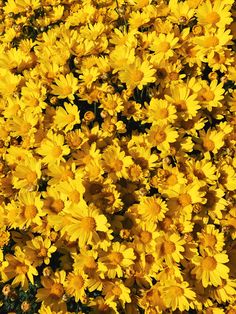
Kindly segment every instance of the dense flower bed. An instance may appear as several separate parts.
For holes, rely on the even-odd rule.
[[[236,29],[234,0],[115,0],[1,0],[0,5],[0,247],[0,313],[38,313],[42,314],[85,313],[151,314],[158,313],[183,313],[231,314],[236,313],[236,129]]]

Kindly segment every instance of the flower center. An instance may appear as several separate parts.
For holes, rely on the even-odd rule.
[[[97,265],[94,258],[91,256],[87,256],[86,261],[86,267],[91,269],[95,269],[97,266]]]
[[[179,204],[183,206],[184,207],[190,204],[191,204],[191,198],[189,194],[185,193],[181,194],[180,193],[178,200]]]
[[[61,95],[64,96],[70,95],[72,92],[72,88],[70,86],[66,86],[62,88],[60,92]]]
[[[213,141],[208,138],[204,138],[206,139],[203,139],[203,147],[208,151],[213,151],[215,147],[215,145]]]
[[[176,184],[177,182],[177,178],[175,174],[172,174],[167,178],[166,183],[170,186],[172,186]]]
[[[215,98],[215,94],[210,90],[207,90],[205,88],[202,94],[203,99],[206,101],[210,101],[214,99]]]
[[[166,255],[171,254],[175,251],[176,247],[174,243],[170,241],[166,241],[163,243],[163,247],[164,255]]]
[[[209,48],[217,46],[219,43],[219,39],[215,36],[207,36],[209,37],[205,37],[203,44],[203,45],[205,48]]]
[[[214,12],[212,12],[207,15],[205,21],[206,19],[206,23],[211,24],[215,24],[220,21],[220,17],[218,13]]]
[[[84,217],[81,222],[82,226],[83,229],[87,231],[93,231],[96,227],[96,223],[94,218],[92,217]]]
[[[53,297],[57,298],[61,298],[63,296],[64,292],[63,286],[59,283],[54,283],[51,288],[50,295]]]
[[[76,275],[78,276],[74,276],[72,280],[72,284],[75,288],[76,286],[76,289],[80,289],[83,288],[84,284],[84,280],[82,276],[80,275]]]
[[[132,80],[137,83],[138,83],[142,80],[144,76],[143,72],[137,69],[132,73]]]
[[[122,253],[118,252],[113,252],[109,254],[109,260],[113,263],[111,264],[118,265],[122,262],[123,258],[123,257]]]
[[[47,256],[47,252],[46,248],[42,247],[39,252],[38,255],[40,257],[46,257]]]
[[[57,158],[62,154],[62,150],[61,147],[57,146],[55,146],[52,150],[52,156],[56,158]]]
[[[168,117],[168,110],[165,108],[161,108],[159,111],[159,118],[163,119]]]
[[[116,172],[121,171],[121,170],[123,166],[123,162],[121,160],[115,159],[114,160],[111,164],[111,166],[115,171]]]
[[[76,190],[72,191],[69,195],[70,202],[71,201],[75,203],[78,203],[80,200],[80,193]]]
[[[37,176],[36,172],[32,171],[28,172],[26,176],[26,181],[27,179],[28,183],[34,183],[36,181],[37,177]]]
[[[151,241],[152,237],[151,233],[147,231],[143,231],[140,233],[140,237],[141,243],[142,241],[145,245],[146,244]]]
[[[112,293],[116,296],[120,296],[122,293],[122,291],[120,287],[116,286],[115,285],[112,289]]]
[[[181,287],[177,286],[172,286],[169,291],[170,294],[176,298],[177,297],[179,297],[183,295],[184,293],[184,291]]]
[[[24,215],[26,219],[31,219],[35,217],[37,213],[37,209],[35,205],[26,205],[24,209]]]
[[[159,131],[157,132],[156,132],[154,137],[157,144],[159,144],[163,142],[166,138],[166,135],[164,131]]]
[[[217,242],[215,235],[209,234],[205,234],[201,241],[201,244],[205,246],[205,247],[209,247],[213,248]]]
[[[178,111],[183,111],[187,110],[186,101],[184,100],[179,100],[178,103],[175,104],[176,107]]]
[[[211,271],[215,270],[216,266],[217,266],[217,262],[214,257],[208,256],[204,258],[202,262],[202,267],[204,270]]]
[[[158,51],[166,53],[164,52],[167,52],[170,48],[170,44],[169,43],[164,41],[165,42],[161,42],[158,46]]]
[[[17,274],[23,274],[27,273],[28,269],[28,266],[24,265],[25,264],[21,264],[16,266],[16,270],[15,270]]]
[[[57,213],[59,213],[64,207],[64,202],[61,200],[54,200],[52,204],[51,205],[52,210]]]

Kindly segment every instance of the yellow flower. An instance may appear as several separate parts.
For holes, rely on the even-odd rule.
[[[222,279],[228,279],[229,274],[229,268],[225,265],[223,265],[229,261],[227,254],[223,253],[218,253],[213,255],[195,256],[192,260],[192,262],[196,265],[192,271],[192,274],[195,274],[197,280],[201,280],[203,287],[206,287],[210,285],[217,286],[223,285],[222,284]]]
[[[224,242],[224,233],[220,232],[216,229],[214,225],[210,224],[208,225],[206,225],[202,231],[197,233],[198,237],[200,243],[199,244],[200,253],[204,255],[204,251],[212,253],[221,252],[225,243]]]
[[[217,81],[218,80],[214,80],[210,83],[209,87],[207,84],[204,84],[202,88],[199,92],[198,95],[198,99],[204,106],[207,110],[211,112],[214,106],[215,107],[222,107],[222,105],[221,101],[222,101],[224,97],[223,94],[224,94],[223,83],[218,84]]]
[[[27,258],[27,256],[23,253],[21,248],[17,245],[15,248],[15,255],[9,254],[6,255],[6,261],[8,262],[8,266],[4,269],[4,275],[5,281],[7,281],[11,279],[13,279],[12,283],[10,284],[13,286],[17,286],[21,284],[22,289],[26,290],[28,289],[29,281],[33,284],[34,284],[34,276],[38,276],[38,272],[35,267],[31,265],[31,263]]]
[[[71,73],[70,73],[65,76],[64,75],[60,75],[58,79],[55,79],[56,86],[54,83],[52,86],[52,94],[56,95],[61,99],[67,98],[70,100],[74,100],[74,95],[77,91],[79,87],[78,83],[78,79]]]
[[[52,245],[50,239],[46,238],[47,239],[44,239],[40,236],[36,236],[38,237],[34,237],[31,241],[27,241],[26,244],[27,245],[25,249],[27,255],[29,259],[33,261],[36,266],[40,266],[43,262],[47,265],[49,264],[52,253],[53,253],[57,250],[56,246]]]
[[[82,74],[80,76],[79,74],[79,79],[82,80],[83,84],[88,88],[91,88],[94,81],[95,82],[97,80],[100,74],[100,73],[97,67],[92,67],[90,68],[85,68],[81,70]]]
[[[162,60],[167,60],[174,55],[174,50],[179,40],[173,33],[171,33],[166,34],[160,33],[153,41],[149,49],[155,53],[151,56],[151,64],[159,64]]]
[[[163,220],[168,209],[165,201],[164,201],[159,197],[153,196],[149,196],[151,197],[142,197],[138,206],[138,212],[145,221],[155,222],[157,221],[161,221]]]
[[[100,240],[99,231],[103,232],[107,232],[109,228],[109,225],[105,216],[105,215],[99,213],[99,212],[96,208],[88,207],[82,204],[80,205],[74,206],[74,210],[71,213],[68,209],[68,213],[65,218],[65,221],[62,221],[62,231],[63,235],[65,232],[68,234],[70,241],[78,241],[78,243],[81,248],[88,244],[97,244]],[[53,217],[52,220],[53,223]]]
[[[202,141],[202,150],[206,152],[211,152],[214,154],[216,154],[224,145],[224,139],[225,135],[224,132],[215,130],[209,128],[206,133],[204,130],[199,131],[200,137],[200,138]],[[196,144],[196,148],[198,147]]]
[[[64,144],[64,136],[60,134],[56,134],[51,130],[49,130],[47,134],[47,138],[44,138],[41,143],[40,147],[36,149],[37,153],[43,156],[42,161],[43,162],[47,164],[57,162],[55,163],[60,163],[60,161],[65,161],[64,157],[62,156],[67,155],[71,152],[68,146]]]
[[[61,107],[56,108],[56,112],[54,118],[54,122],[55,128],[60,130],[64,129],[65,132],[72,130],[75,124],[80,124],[80,117],[78,107],[75,105],[68,103],[65,102],[64,105],[65,109]]]
[[[171,22],[181,24],[186,24],[194,17],[195,11],[193,7],[187,2],[189,1],[179,2],[177,1],[179,0],[170,0],[168,4],[170,11],[168,18]]]
[[[181,238],[179,234],[177,233],[171,233],[167,234],[167,233],[162,236],[158,237],[156,240],[156,251],[155,253],[156,257],[167,264],[167,266],[170,266],[175,262],[179,263],[182,258],[183,260],[183,256],[182,253],[185,250],[183,246],[185,244],[185,240]]]
[[[176,112],[176,108],[165,100],[154,98],[152,98],[149,105],[147,105],[147,120],[145,120],[149,123],[156,124],[170,123],[174,123],[174,122],[177,118]]]
[[[173,280],[171,280],[164,283],[164,287],[162,289],[162,293],[164,301],[167,307],[167,308],[171,308],[172,312],[178,309],[181,311],[189,311],[190,308],[194,308],[193,303],[195,299],[196,295],[194,291],[191,291],[193,290],[187,286],[189,286],[188,282],[184,281],[180,282]]]
[[[99,259],[99,261],[105,265],[107,269],[107,274],[108,278],[122,277],[125,269],[126,268],[134,264],[134,259],[135,261],[136,257],[134,254],[134,250],[132,248],[128,248],[125,244],[121,244],[118,242],[113,242],[111,247],[109,248],[108,252],[104,252]]]
[[[63,300],[63,296],[65,292],[64,286],[66,277],[66,272],[63,270],[59,271],[54,272],[51,277],[47,277],[41,276],[41,283],[43,287],[37,290],[36,299],[37,302],[42,302],[42,304],[46,306],[50,306],[50,307],[52,311],[56,311],[57,313],[61,311],[65,312],[67,308],[66,305],[65,301]]]
[[[152,125],[148,133],[148,142],[154,147],[161,151],[161,157],[165,157],[169,155],[170,147],[170,143],[174,143],[178,137],[179,136],[177,131],[167,123],[164,123],[156,125]]]
[[[107,300],[108,304],[114,300],[114,301],[119,300],[123,306],[125,303],[129,303],[131,302],[130,293],[130,289],[124,285],[122,281],[120,280],[117,280],[113,281],[106,281],[104,284],[103,292],[105,295],[105,300]]]
[[[228,5],[223,1],[219,0],[215,0],[212,4],[210,0],[206,0],[203,4],[198,7],[196,11],[196,15],[198,19],[198,23],[201,25],[208,27],[215,27],[224,28],[227,24],[231,24],[232,20],[230,12],[230,5]]]
[[[83,300],[86,295],[85,289],[87,288],[87,277],[84,273],[76,271],[68,273],[68,274],[66,278],[65,285],[65,290],[68,295],[72,297],[74,297],[76,302],[81,301]]]
[[[146,60],[142,62],[140,58],[136,58],[134,63],[123,66],[123,68],[119,73],[119,78],[121,82],[126,84],[128,88],[132,90],[133,89],[137,87],[140,91],[146,84],[152,83],[156,80],[154,75],[155,73],[155,69],[153,69],[150,63]]]

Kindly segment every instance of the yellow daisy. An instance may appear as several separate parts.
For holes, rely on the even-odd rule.
[[[55,79],[55,84],[52,85],[52,91],[51,91],[53,95],[57,95],[59,99],[62,99],[67,98],[71,100],[74,100],[74,95],[77,91],[79,87],[78,83],[78,79],[71,73],[67,74],[65,75],[67,76],[61,75],[60,74],[59,78]]]
[[[218,253],[213,255],[195,256],[192,260],[192,261],[195,265],[194,269],[192,270],[192,274],[196,275],[196,279],[201,281],[204,288],[210,285],[217,286],[222,285],[222,279],[228,279],[229,274],[229,268],[225,265],[223,265],[229,261],[228,256],[227,254],[223,253]]]
[[[137,209],[142,218],[146,221],[154,222],[163,220],[168,209],[167,206],[166,202],[159,197],[155,196],[151,196],[149,197],[142,197],[139,204]]]
[[[87,275],[81,272],[75,271],[73,272],[68,273],[65,282],[65,290],[66,292],[69,296],[74,297],[76,302],[84,300],[84,299],[86,295],[85,289],[87,288]]]

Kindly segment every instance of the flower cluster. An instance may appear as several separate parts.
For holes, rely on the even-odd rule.
[[[44,314],[87,313],[128,314],[182,313],[236,314],[236,111],[236,9],[234,0],[82,0],[0,0],[0,257],[1,313],[35,313]]]

